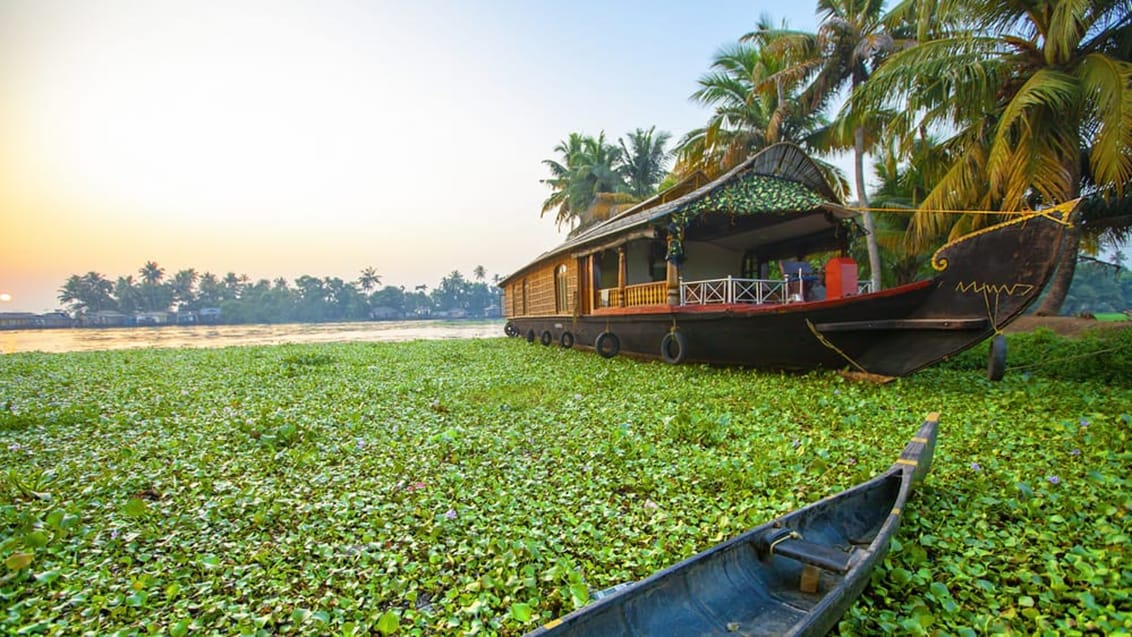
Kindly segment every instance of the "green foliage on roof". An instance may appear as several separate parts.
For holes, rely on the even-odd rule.
[[[722,213],[739,215],[794,212],[811,210],[825,203],[826,199],[819,194],[799,183],[761,174],[749,173],[737,178],[688,205],[683,210],[694,215],[702,213]]]

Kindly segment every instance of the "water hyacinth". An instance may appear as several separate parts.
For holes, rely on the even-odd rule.
[[[1119,560],[1132,550],[1125,529],[1132,388],[1009,375],[988,391],[983,371],[932,369],[887,385],[854,384],[832,372],[790,375],[602,357],[499,339],[109,352],[67,355],[0,355],[0,394],[12,409],[0,409],[0,582],[0,633],[225,635],[284,634],[522,635],[585,602],[581,591],[636,581],[754,525],[885,472],[927,412],[941,411],[941,435],[932,472],[902,513],[897,545],[834,632],[844,634],[948,633],[1027,634],[1118,633],[1126,628],[1114,613],[1132,594]],[[1045,494],[1014,486],[1031,475],[1047,486]],[[1088,413],[1087,445],[1077,427]],[[1023,563],[1034,578],[1018,578]]]

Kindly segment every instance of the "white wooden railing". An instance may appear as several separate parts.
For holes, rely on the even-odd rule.
[[[748,303],[752,304],[781,303],[786,296],[787,280],[755,279],[743,279],[728,276],[727,278],[685,282],[680,282],[680,301],[682,305],[696,305],[719,304]]]
[[[762,279],[744,279],[729,276],[725,278],[695,281],[680,281],[680,305],[741,304],[772,304],[802,301],[804,282],[800,277],[788,277],[784,280]],[[870,281],[858,281],[858,294],[868,294],[873,290]]]

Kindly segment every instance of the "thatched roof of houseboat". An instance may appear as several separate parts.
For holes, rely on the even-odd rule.
[[[701,215],[726,215],[732,217],[771,215],[786,217],[824,212],[840,220],[858,215],[855,211],[845,208],[836,193],[812,158],[794,144],[781,143],[769,147],[749,158],[714,181],[706,182],[706,176],[698,171],[671,188],[569,238],[566,242],[547,252],[502,281],[505,286],[510,279],[543,261],[567,253],[579,256],[609,248],[637,238],[656,238],[660,229],[675,223],[681,225]]]

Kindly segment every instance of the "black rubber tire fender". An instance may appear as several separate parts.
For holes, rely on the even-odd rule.
[[[997,334],[991,338],[988,358],[987,375],[989,380],[994,381],[1000,381],[1004,376],[1006,368],[1007,346],[1005,335]]]
[[[534,343],[536,339],[536,332],[532,329],[528,329],[525,337],[528,343]]]
[[[520,333],[517,327],[513,323],[507,322],[504,328],[504,332],[506,336],[511,337],[517,337]]]
[[[617,355],[620,350],[620,343],[619,339],[613,332],[607,331],[603,331],[595,338],[594,348],[600,356],[607,358],[611,358]]]
[[[545,346],[550,345],[554,340],[552,335],[549,330],[543,330],[540,336],[540,343]]]
[[[665,334],[660,343],[660,354],[663,361],[669,364],[676,365],[683,363],[687,356],[687,348],[686,337],[680,332],[675,330]]]
[[[573,334],[568,331],[564,331],[561,335],[559,341],[560,346],[565,349],[569,349],[572,348],[575,342],[575,338]]]

